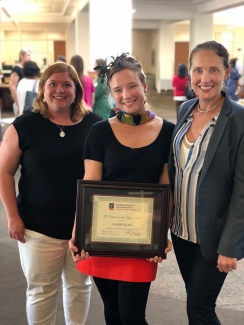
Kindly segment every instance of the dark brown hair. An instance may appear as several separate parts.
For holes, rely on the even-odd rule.
[[[221,44],[215,41],[208,41],[197,45],[191,52],[189,58],[189,69],[191,68],[192,64],[192,59],[194,55],[201,51],[214,51],[218,56],[222,58],[225,69],[227,70],[229,66],[229,54],[226,48]]]
[[[83,87],[84,87],[83,77],[84,63],[82,57],[79,55],[75,55],[71,58],[70,63],[75,69],[80,79],[80,81]]]
[[[116,57],[117,58],[111,57],[112,59],[108,65],[99,66],[94,69],[99,70],[99,76],[101,77],[102,81],[102,82],[106,79],[108,86],[114,74],[120,71],[127,69],[134,71],[137,73],[140,80],[143,85],[146,85],[146,77],[141,65],[141,63],[135,58],[131,56],[127,53],[122,53],[121,55]],[[105,65],[108,62],[106,61]],[[98,64],[98,59],[97,62]]]

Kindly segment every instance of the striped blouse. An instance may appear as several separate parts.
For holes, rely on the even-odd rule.
[[[174,139],[173,145],[174,163],[176,169],[174,199],[175,207],[171,227],[172,232],[177,236],[195,243],[200,243],[199,239],[197,222],[196,217],[196,206],[197,190],[203,164],[208,144],[218,117],[218,114],[208,122],[197,139],[192,144],[187,141],[186,134],[193,120],[192,112],[177,133]]]

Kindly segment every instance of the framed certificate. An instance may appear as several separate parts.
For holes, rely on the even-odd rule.
[[[75,244],[78,248],[79,252],[83,249],[91,255],[116,256],[133,257],[144,257],[148,258],[156,256],[166,258],[164,251],[167,245],[167,238],[169,209],[170,189],[169,185],[134,183],[123,183],[99,181],[88,181],[78,180],[77,187],[76,222],[76,227]]]

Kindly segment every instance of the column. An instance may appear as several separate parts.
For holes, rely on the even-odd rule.
[[[197,44],[207,41],[213,40],[213,15],[211,14],[195,14],[193,20],[191,20],[190,33],[190,41],[189,48],[190,52]]]
[[[159,54],[158,59],[159,57],[158,68],[158,79],[156,82],[157,87],[157,91],[160,93],[162,89],[165,90],[172,89],[171,83],[172,81],[172,77],[174,73],[174,59],[175,55],[174,34],[174,26],[171,24],[166,24],[168,25],[161,24],[159,31]]]
[[[90,69],[93,69],[94,65],[96,59],[101,58],[106,59],[107,57],[120,55],[121,53],[126,52],[131,53],[132,33],[132,0],[90,0],[89,5],[90,43]]]
[[[87,75],[87,71],[89,70],[90,62],[90,50],[89,29],[89,14],[90,13],[81,11],[82,12],[78,12],[76,17],[75,24],[75,55],[77,54],[81,56],[84,62],[84,74]]]

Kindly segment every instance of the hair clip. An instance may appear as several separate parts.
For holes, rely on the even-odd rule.
[[[123,65],[123,60],[126,60],[130,62],[131,63],[136,63],[136,61],[134,58],[128,57],[129,53],[130,52],[125,52],[127,53],[123,53],[115,58],[114,56],[111,56],[112,59],[109,64],[108,64],[104,66],[97,66],[93,69],[96,70],[100,70],[99,75],[100,79],[101,77],[101,81],[103,84],[106,78],[112,66],[118,65],[118,67],[122,67]],[[106,62],[107,64],[107,59]]]

